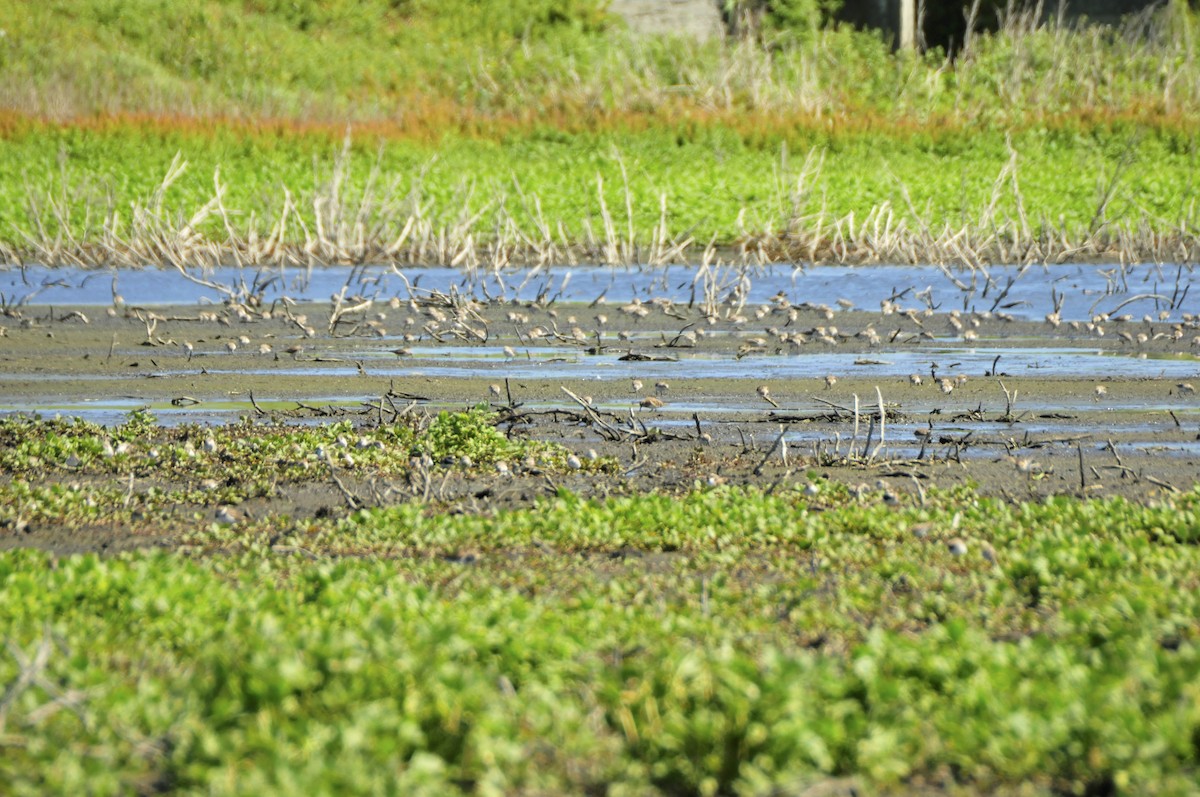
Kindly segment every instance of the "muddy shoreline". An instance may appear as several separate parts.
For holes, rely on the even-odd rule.
[[[800,481],[828,479],[867,494],[889,492],[918,503],[929,489],[969,488],[1010,501],[1037,500],[1051,495],[1118,496],[1141,502],[1157,501],[1200,482],[1200,397],[1188,390],[1190,372],[1200,373],[1188,322],[1130,323],[1101,336],[1082,328],[962,314],[895,315],[794,307],[767,310],[764,317],[707,318],[693,308],[648,303],[639,308],[391,302],[336,317],[329,303],[284,307],[28,307],[2,321],[0,399],[4,414],[39,412],[117,422],[133,409],[149,408],[164,426],[227,423],[245,417],[258,424],[319,423],[344,419],[365,427],[388,421],[398,411],[428,413],[489,403],[507,434],[559,443],[583,456],[613,457],[612,472],[506,473],[450,469],[434,493],[415,494],[402,484],[345,484],[356,496],[425,501],[440,511],[490,511],[527,506],[562,489],[594,498],[652,491],[679,493],[713,484],[752,485],[771,491]],[[216,507],[182,507],[176,517],[107,530],[35,529],[22,535],[0,534],[0,547],[34,545],[64,552],[176,544],[185,525],[209,518]],[[301,518],[347,511],[343,493],[317,478],[247,504],[252,515]],[[1035,367],[1008,368],[1015,356],[1054,349],[1109,355],[1110,369],[1085,376],[1042,376]],[[804,365],[834,351],[851,363],[835,373]],[[898,374],[895,360],[915,357],[925,361],[920,371]],[[874,421],[881,395],[887,412],[882,442]],[[133,490],[177,487],[149,479],[134,482]],[[989,347],[1004,347],[998,361],[981,356]],[[1140,364],[1137,377],[1121,373],[1130,362]],[[46,480],[70,480],[71,474],[47,473]]]

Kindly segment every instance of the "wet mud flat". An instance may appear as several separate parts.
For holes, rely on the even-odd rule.
[[[550,470],[515,466],[505,472],[439,463],[432,481],[350,475],[337,482],[319,474],[246,502],[252,516],[333,516],[368,504],[420,500],[438,511],[482,512],[526,506],[564,489],[588,497],[687,491],[725,483],[776,490],[822,479],[843,484],[862,499],[921,503],[930,489],[969,488],[1016,502],[1053,495],[1120,496],[1147,503],[1193,487],[1200,478],[1199,330],[1193,317],[1054,324],[990,314],[842,310],[780,302],[713,313],[668,301],[619,305],[479,302],[441,298],[365,302],[347,312],[345,303],[136,307],[30,306],[4,318],[0,350],[0,412],[120,423],[134,409],[149,409],[166,435],[194,424],[308,425],[348,420],[355,428],[375,428],[405,416],[488,405],[505,435],[560,444],[586,461],[605,460],[610,467]],[[2,535],[0,546],[33,544],[66,551],[172,543],[218,508],[200,503],[146,523],[90,531],[85,537],[67,528]],[[119,486],[135,491],[187,487],[149,476]],[[40,477],[48,483],[93,479],[50,468]]]

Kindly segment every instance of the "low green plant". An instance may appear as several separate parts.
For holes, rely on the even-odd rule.
[[[252,497],[271,496],[281,485],[319,478],[330,468],[356,476],[399,477],[410,474],[422,457],[430,458],[430,467],[437,471],[445,460],[457,467],[489,467],[500,461],[518,462],[532,456],[540,467],[565,469],[566,450],[551,443],[508,439],[495,428],[495,415],[481,407],[460,413],[442,412],[423,430],[415,420],[360,428],[347,421],[318,425],[257,424],[248,420],[219,427],[186,426],[162,428],[148,412],[135,411],[124,424],[109,428],[75,419],[39,420],[14,415],[0,420],[0,472],[16,480],[0,487],[0,495],[6,496],[0,519],[11,520],[19,516],[27,497],[28,480],[50,472],[77,481],[147,477],[164,481],[176,492],[161,496],[139,494],[139,501],[161,507],[182,499],[187,503],[236,503]],[[111,509],[115,503],[128,507],[118,480],[101,503]],[[61,485],[50,489],[58,496]]]
[[[56,557],[30,550],[0,552],[0,687],[6,695],[0,776],[12,794],[134,791],[282,794],[302,787],[309,793],[585,793],[602,790],[649,794],[770,793],[837,779],[859,790],[903,790],[920,781],[973,792],[1187,794],[1197,773],[1200,664],[1195,546],[1185,542],[1200,524],[1200,489],[1156,507],[1075,498],[1015,506],[962,493],[930,492],[920,507],[891,508],[845,496],[812,512],[803,493],[715,488],[671,500],[652,495],[594,503],[565,495],[530,510],[456,517],[404,506],[274,530],[274,546],[243,538],[208,556],[164,552]],[[969,550],[959,556],[945,546],[953,514]],[[918,522],[935,530],[926,538],[911,534]]]
[[[129,224],[122,207],[154,208],[159,217],[189,219],[213,197],[213,174],[220,169],[223,200],[240,240],[268,239],[285,214],[285,242],[303,248],[321,207],[325,229],[351,227],[361,216],[390,246],[413,216],[408,242],[445,235],[457,245],[469,239],[481,248],[496,242],[497,230],[523,230],[517,240],[547,240],[589,247],[594,259],[608,222],[649,252],[663,222],[670,237],[733,245],[758,237],[857,234],[868,218],[883,229],[938,232],[968,226],[983,238],[1009,222],[1033,244],[1054,240],[1059,233],[1081,241],[1142,239],[1150,231],[1165,235],[1190,228],[1197,143],[1191,131],[1142,132],[1135,126],[1090,130],[1069,125],[1004,133],[828,134],[802,130],[749,140],[726,128],[662,129],[627,135],[519,136],[502,143],[448,137],[436,148],[403,141],[384,143],[352,140],[345,156],[327,136],[238,139],[229,133],[215,136],[145,135],[131,128],[98,133],[51,127],[0,141],[0,224],[0,244],[39,259],[70,241],[78,242],[71,256],[86,257],[107,234],[140,245],[153,236]],[[225,241],[230,233],[215,213],[199,229],[209,241]],[[158,187],[180,151],[189,166],[167,191]],[[277,200],[285,186],[295,200],[291,206]],[[329,194],[336,174],[338,194]]]
[[[490,464],[511,459],[530,447],[509,440],[494,424],[494,414],[484,404],[463,412],[453,413],[446,411],[439,412],[416,447],[435,460],[465,461],[482,464]]]
[[[756,27],[767,34],[801,36],[811,36],[823,25],[831,24],[835,12],[843,6],[842,0],[724,0],[722,7],[725,18],[734,22],[735,29],[744,26]]]

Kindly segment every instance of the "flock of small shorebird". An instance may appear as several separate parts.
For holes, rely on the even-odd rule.
[[[1116,335],[1124,344],[1139,347],[1164,339],[1179,342],[1200,327],[1200,315],[1181,313],[1181,320],[1169,325],[1170,313],[1165,311],[1138,319],[1131,314],[1097,314],[1087,321],[1064,321],[1058,309],[1045,316],[1045,323],[1056,330],[1065,324],[1077,333],[1104,338],[1107,324],[1123,327],[1141,322],[1136,330],[1118,329]],[[448,338],[478,342],[488,340],[487,322],[478,313],[457,307],[451,315],[435,306],[423,306],[412,300],[407,302],[412,314],[405,319],[404,341],[411,344],[426,337],[439,342]],[[609,319],[602,313],[595,315],[596,328],[590,335],[577,326],[573,316],[565,320],[572,326],[568,335],[558,332],[556,311],[549,308],[550,326],[534,325],[522,333],[521,327],[530,321],[525,313],[509,312],[506,320],[512,323],[521,342],[562,340],[580,345],[594,337],[598,345]],[[848,336],[832,326],[817,326],[805,333],[769,327],[765,332],[778,343],[794,349],[812,340],[833,345]],[[834,319],[834,310],[826,305],[792,305],[782,292],[752,312],[758,322],[777,312],[787,314],[787,327],[797,322],[800,310],[811,310],[827,320]],[[945,317],[953,335],[968,343],[978,339],[977,329],[985,319],[1015,320],[1003,312],[966,314],[951,309]],[[922,319],[933,315],[932,309],[905,308],[891,300],[881,301],[881,315],[906,317],[917,325],[920,337],[935,338],[924,327]],[[676,319],[674,301],[654,298],[646,303],[636,299],[618,309],[630,317],[645,318],[653,306]],[[636,405],[643,410],[662,410],[670,387],[665,380],[654,384],[654,394],[640,397]],[[293,314],[287,300],[277,314],[296,326],[307,339],[317,334],[305,314]],[[244,322],[272,318],[271,311],[234,305],[230,305],[237,321]],[[947,396],[967,382],[966,376],[939,377],[932,373],[930,379]],[[385,337],[385,312],[376,312],[375,317],[362,320],[362,333]],[[252,339],[244,333],[223,343],[226,353],[251,350]],[[768,351],[768,338],[752,338],[738,350],[737,356]],[[682,330],[676,340],[683,346],[692,346],[706,333],[702,328]],[[874,348],[883,341],[870,323],[855,336]],[[1186,381],[1175,384],[1173,392],[1182,398],[1195,395],[1195,385]],[[756,388],[757,397],[773,407],[780,407],[764,383]],[[147,324],[147,338],[151,338],[160,318],[151,312],[148,316],[136,315]],[[307,349],[301,342],[283,348],[282,352],[298,359]],[[227,323],[232,320],[205,310],[198,319]],[[279,355],[268,342],[260,342],[255,351],[260,355]],[[196,353],[193,343],[184,340],[179,346],[190,361]],[[1109,395],[1106,386],[1097,384],[1093,391],[1096,402]],[[631,393],[640,396],[645,384],[636,378],[631,381]],[[839,378],[830,373],[823,378],[826,389],[833,389]],[[912,386],[924,385],[924,377],[915,373],[908,376]],[[508,360],[516,359],[517,351],[509,344],[502,348]],[[114,292],[113,314],[124,307],[123,299]],[[407,346],[390,350],[401,358],[413,354]],[[385,304],[395,311],[406,304],[397,297]],[[369,310],[380,305],[365,299],[355,309]],[[500,386],[490,385],[491,399],[500,399]],[[631,334],[623,330],[617,334],[622,343],[631,341]],[[737,324],[751,320],[739,314],[728,319]],[[854,306],[846,300],[837,301],[841,309],[848,310]],[[415,329],[422,314],[430,319],[419,330]],[[1191,338],[1191,347],[1200,347],[1200,333]],[[720,319],[709,316],[705,320],[711,324]],[[86,316],[75,314],[86,323]]]
[[[1065,325],[1074,332],[1102,339],[1114,325],[1122,344],[1141,348],[1157,340],[1180,342],[1200,328],[1200,315],[1185,313],[1173,324],[1167,311],[1145,316],[1097,314],[1087,321],[1064,321],[1058,309],[1044,317],[1047,325],[1056,330]],[[489,340],[488,322],[472,310],[442,308],[394,298],[383,305],[393,310],[408,306],[412,312],[404,321],[403,340],[408,346],[421,340],[483,342]],[[506,315],[521,343],[561,341],[581,345],[594,339],[599,347],[609,320],[604,313],[595,314],[595,330],[585,333],[571,316],[564,320],[571,326],[568,333],[558,331],[558,313],[551,307],[547,324],[530,326],[527,314],[513,311]],[[738,349],[737,356],[767,352],[772,341],[793,351],[811,340],[833,345],[850,337],[836,327],[825,325],[803,332],[767,327],[766,336],[751,337]],[[800,310],[811,310],[828,321],[834,318],[834,309],[825,305],[792,305],[782,293],[745,316],[740,314],[724,319],[739,324],[752,320],[762,321],[779,312],[787,316],[786,327],[798,322]],[[968,344],[979,339],[977,331],[984,320],[1013,321],[1013,316],[1002,312],[963,313],[952,309],[945,316],[951,335]],[[881,303],[881,315],[907,318],[917,326],[919,338],[935,339],[922,322],[934,314],[931,309],[907,307],[890,300]],[[653,395],[642,395],[644,385],[641,379],[632,379],[631,389],[641,410],[661,410],[671,386],[665,381],[655,382]],[[622,314],[644,319],[653,307],[674,318],[679,318],[675,304],[669,299],[654,299],[644,302],[636,299],[618,308]],[[305,314],[294,314],[286,301],[278,314],[300,329],[307,339],[317,335]],[[946,396],[967,382],[966,376],[939,376],[932,372],[929,379]],[[385,338],[384,311],[360,322],[361,333]],[[688,324],[673,343],[683,347],[694,346],[706,334],[703,325],[693,330]],[[243,334],[224,342],[227,353],[254,351],[251,337]],[[884,339],[870,324],[853,336],[876,348]],[[253,311],[233,304],[239,322],[271,317],[268,311]],[[767,384],[757,386],[757,397],[774,408],[780,407]],[[1189,382],[1176,383],[1173,392],[1182,397],[1195,395],[1195,386]],[[297,359],[307,350],[303,343],[296,343],[281,351]],[[256,350],[259,355],[279,355],[268,342],[259,343]],[[1105,385],[1095,385],[1093,398],[1098,401],[1109,394]],[[507,344],[502,349],[509,361],[518,358],[517,349]],[[185,341],[180,345],[190,361],[196,350],[192,343]],[[389,350],[399,357],[412,356],[412,350],[406,346]],[[839,380],[835,374],[824,376],[825,389],[832,389]],[[925,384],[925,377],[915,373],[908,377],[913,386]],[[630,332],[621,330],[616,337],[625,344],[632,340]],[[359,304],[365,311],[382,306],[367,300]],[[491,398],[500,399],[500,386],[490,385]],[[854,306],[846,300],[839,300],[840,309],[847,310]],[[1200,333],[1190,340],[1192,348],[1200,347]],[[715,324],[719,319],[709,316],[703,320]],[[215,321],[218,314],[206,313]]]

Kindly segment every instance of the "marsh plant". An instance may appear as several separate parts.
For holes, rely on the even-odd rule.
[[[659,266],[697,262],[713,269],[777,262],[932,263],[964,267],[1090,260],[1191,263],[1200,258],[1194,189],[1186,180],[1192,165],[1191,144],[1170,137],[1160,140],[1129,139],[1122,150],[1105,155],[1073,142],[1062,155],[1042,146],[1059,141],[1059,133],[986,136],[966,153],[920,153],[894,143],[873,151],[871,137],[839,141],[863,158],[831,158],[827,147],[810,147],[798,168],[785,145],[775,154],[739,147],[738,159],[727,164],[696,146],[694,155],[703,159],[686,174],[671,168],[676,207],[654,178],[626,167],[629,155],[613,149],[598,167],[569,162],[554,180],[534,169],[523,184],[516,171],[530,168],[519,150],[505,156],[513,173],[495,174],[495,153],[465,141],[449,147],[463,167],[485,169],[479,177],[456,174],[431,158],[419,172],[403,171],[416,152],[364,156],[348,137],[316,179],[294,172],[292,186],[255,169],[237,186],[231,170],[216,165],[207,181],[177,152],[160,180],[138,196],[90,190],[67,170],[9,197],[26,209],[0,225],[0,258],[11,264],[172,267],[200,285],[237,299],[247,290],[216,284],[208,274],[213,267],[232,264],[255,270],[309,269],[328,264],[448,265],[473,276],[502,274],[507,267],[588,263]],[[705,178],[738,182],[754,204],[743,204],[737,193],[713,199]],[[651,136],[636,141],[638,164],[648,164],[664,147]],[[1096,170],[1093,174],[1060,171],[1064,158],[1088,157]],[[776,175],[764,191],[751,169],[770,169]],[[870,181],[871,193],[855,191],[847,181]],[[533,145],[548,156],[561,146]],[[959,177],[947,176],[945,165],[963,170]],[[14,147],[45,150],[32,140]],[[270,198],[257,192],[275,183]],[[862,172],[870,162],[882,171]],[[588,141],[564,146],[587,149]]]
[[[462,412],[441,412],[434,416],[414,414],[404,416],[396,422],[356,426],[349,420],[315,425],[255,422],[250,420],[214,427],[191,425],[160,427],[149,412],[135,411],[125,423],[110,428],[77,419],[44,420],[18,416],[0,418],[0,472],[27,479],[49,471],[75,477],[97,476],[154,478],[186,484],[227,485],[252,494],[267,494],[275,485],[311,478],[328,462],[350,473],[391,476],[407,474],[416,459],[427,458],[433,468],[444,462],[469,467],[531,458],[546,467],[563,466],[568,452],[555,444],[508,438],[496,428],[497,416],[483,406]]]
[[[0,684],[6,696],[0,776],[16,792],[126,793],[151,783],[167,791],[285,792],[297,781],[318,792],[367,793],[399,787],[410,793],[578,793],[617,788],[644,794],[769,793],[809,783],[888,791],[920,782],[969,791],[1172,794],[1189,792],[1197,765],[1197,591],[1186,588],[1196,570],[1199,492],[1188,492],[1159,507],[1070,499],[1016,505],[981,499],[971,490],[931,494],[925,506],[889,506],[827,486],[812,493],[701,488],[685,497],[641,496],[592,502],[565,495],[516,513],[447,515],[402,505],[273,529],[273,544],[212,529],[212,554],[156,552],[58,557],[32,550],[0,552]]]

